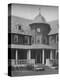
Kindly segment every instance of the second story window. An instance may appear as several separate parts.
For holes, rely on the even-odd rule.
[[[34,43],[34,37],[32,37],[31,42],[33,45]]]
[[[18,35],[14,35],[14,43],[18,43]]]
[[[52,35],[52,37],[51,41],[54,43],[56,43],[56,35]]]
[[[40,42],[39,38],[37,41],[38,45]]]
[[[24,44],[28,44],[28,37],[26,36],[24,36]]]

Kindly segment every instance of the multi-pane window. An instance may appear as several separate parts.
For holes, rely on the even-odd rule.
[[[49,38],[49,42],[50,44],[54,44],[58,41],[57,40],[56,38],[58,37],[55,35],[51,35]]]
[[[53,35],[51,39],[52,42],[55,43],[56,43],[56,35]]]
[[[37,41],[38,45],[40,43],[40,39],[38,39]]]
[[[28,42],[29,39],[28,36],[24,36],[24,44],[29,44],[29,40]]]
[[[31,44],[31,37],[29,36],[24,36],[24,44],[29,45]]]
[[[33,45],[34,43],[34,37],[32,37],[31,42]]]
[[[31,43],[31,36],[29,36],[18,34],[11,34],[11,40],[9,39],[11,42],[11,44],[18,44],[25,45],[23,44],[27,45],[30,45]],[[10,36],[9,37],[10,39]]]
[[[19,38],[19,44],[24,44],[24,36],[20,35],[19,36],[18,40]]]
[[[44,35],[42,35],[42,44],[45,44],[46,42],[46,36]]]
[[[14,43],[18,43],[18,35],[14,35]]]

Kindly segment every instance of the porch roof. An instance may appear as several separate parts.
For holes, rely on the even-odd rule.
[[[35,44],[30,47],[33,49],[57,49],[56,46],[54,46],[43,44]]]
[[[22,49],[57,49],[56,46],[53,46],[41,44],[39,45],[40,44],[28,45],[18,45],[12,44],[8,46],[9,48]]]

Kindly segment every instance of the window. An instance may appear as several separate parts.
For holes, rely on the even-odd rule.
[[[37,43],[40,43],[40,40],[38,38]]]
[[[16,27],[17,30],[21,30],[21,25],[17,24]]]
[[[24,37],[21,35],[19,35],[19,44],[22,44],[23,46],[24,42]]]
[[[37,28],[37,32],[40,32],[40,28]]]
[[[8,44],[11,44],[11,35],[12,34],[8,33]]]
[[[55,44],[56,40],[56,35],[52,35],[52,37],[51,42],[52,40]]]
[[[34,37],[32,37],[32,44],[34,44]]]
[[[24,44],[28,44],[28,37],[26,36],[24,36]]]
[[[59,38],[58,37],[60,36],[56,35],[56,44],[58,42]]]
[[[18,29],[21,30],[21,25],[20,26],[19,24]]]
[[[18,43],[18,35],[14,35],[14,43]]]
[[[45,44],[45,38],[43,38],[43,44]]]

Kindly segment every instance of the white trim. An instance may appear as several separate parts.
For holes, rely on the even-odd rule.
[[[44,48],[42,51],[42,64],[44,64]]]

